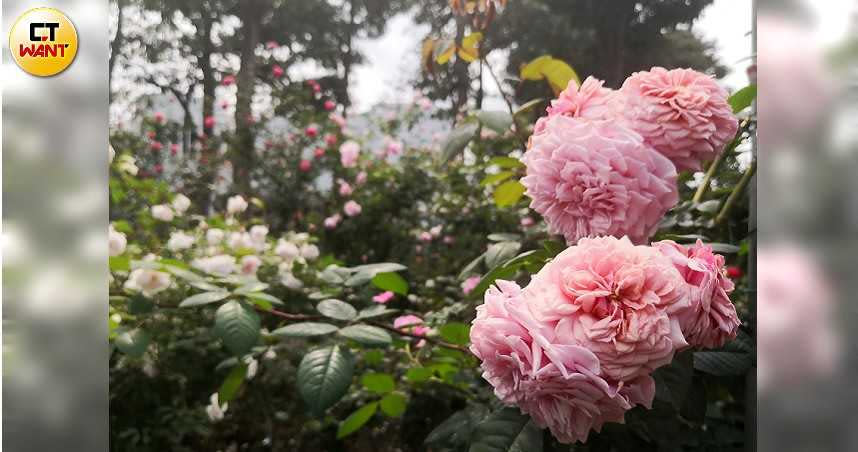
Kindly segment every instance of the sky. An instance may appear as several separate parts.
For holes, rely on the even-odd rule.
[[[385,34],[378,39],[361,41],[359,45],[368,62],[357,69],[351,91],[357,110],[364,111],[379,102],[394,101],[407,94],[407,80],[417,72],[420,63],[418,51],[421,39],[428,32],[428,26],[417,26],[407,14],[401,14],[391,19]],[[718,56],[725,65],[734,69],[723,81],[732,90],[747,85],[745,71],[751,51],[751,35],[752,13],[750,0],[717,0],[706,8],[693,29],[709,40],[714,40]],[[506,109],[487,73],[485,83],[488,95],[484,105],[486,109]],[[503,67],[503,55],[496,55],[494,67]],[[845,0],[833,0],[840,3]],[[829,19],[836,20],[836,16]]]

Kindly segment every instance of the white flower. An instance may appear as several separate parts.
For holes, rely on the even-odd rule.
[[[115,230],[112,224],[109,227],[109,256],[113,257],[120,255],[125,251],[127,243],[126,235],[122,233]]]
[[[278,256],[287,261],[292,261],[300,256],[300,251],[298,247],[294,244],[281,239],[278,243],[277,247],[275,248],[275,252]]]
[[[263,359],[270,360],[274,360],[277,356],[277,354],[273,348],[270,348],[262,355]]]
[[[171,282],[170,275],[166,273],[150,269],[140,268],[132,271],[124,285],[125,289],[137,292],[141,292],[144,296],[149,297],[169,287]]]
[[[259,243],[264,243],[264,242],[269,231],[268,227],[264,225],[256,225],[251,227],[249,232],[251,237],[254,242]]]
[[[235,272],[236,270],[236,264],[235,257],[228,255],[217,255],[215,256],[195,259],[192,263],[192,266],[210,274],[225,276]]]
[[[215,228],[206,230],[206,241],[210,244],[217,244],[223,241],[225,234],[223,230]]]
[[[240,195],[236,195],[229,198],[227,202],[227,210],[228,214],[232,215],[243,212],[247,209],[248,205],[247,201]]]
[[[301,250],[301,255],[304,259],[311,260],[318,258],[320,253],[318,247],[312,244],[306,244],[301,247],[300,252]]]
[[[213,393],[210,398],[210,404],[206,408],[206,412],[211,422],[218,422],[224,418],[224,414],[228,409],[228,403],[220,404],[218,398],[218,393]]]
[[[246,379],[249,380],[253,379],[257,373],[258,369],[258,361],[251,356],[247,356],[244,360],[247,366],[246,375]]]
[[[303,286],[303,282],[299,279],[294,276],[291,272],[283,272],[281,275],[281,283],[286,287],[295,290],[301,289]]]
[[[174,217],[174,212],[168,205],[162,204],[160,205],[156,205],[151,207],[151,215],[156,219],[163,221],[168,222],[172,221]]]
[[[432,236],[436,238],[439,237],[442,231],[442,225],[438,225],[436,226],[431,228],[429,231]]]
[[[248,248],[254,248],[254,244],[249,234],[245,232],[232,232],[229,237],[228,242],[229,247],[235,250],[243,249]]]
[[[260,258],[254,255],[247,255],[242,257],[240,263],[241,273],[245,275],[255,275],[257,269],[261,266],[262,262]]]
[[[119,170],[133,176],[137,174],[139,169],[136,165],[135,160],[133,157],[127,154],[124,154],[119,157],[117,167]]]
[[[109,143],[109,163],[112,163],[115,157],[116,152],[115,151],[113,147]]]
[[[176,213],[179,215],[183,214],[191,205],[191,200],[187,197],[179,193],[172,201],[172,206]]]
[[[175,252],[186,249],[190,248],[194,244],[195,238],[194,236],[185,233],[181,231],[176,231],[171,233],[170,237],[166,245],[169,250]]]

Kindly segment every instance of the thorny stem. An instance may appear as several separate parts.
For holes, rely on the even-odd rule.
[[[467,349],[461,346],[432,338],[419,335],[398,329],[382,323],[369,321],[365,323],[402,336],[425,340],[429,343],[442,347],[463,352],[468,353]],[[259,312],[267,313],[289,321],[304,321],[319,320],[325,317],[318,315],[292,314],[272,309],[268,310],[257,308]]]

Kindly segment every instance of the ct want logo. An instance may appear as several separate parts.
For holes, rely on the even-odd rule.
[[[19,17],[12,27],[9,38],[9,48],[16,63],[25,71],[33,75],[45,77],[57,74],[65,70],[73,61],[77,53],[78,41],[76,29],[67,16],[54,8],[40,7],[29,10]]]

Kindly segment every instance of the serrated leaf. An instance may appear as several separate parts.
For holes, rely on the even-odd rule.
[[[409,369],[406,372],[405,378],[409,381],[413,383],[417,383],[426,381],[430,379],[433,374],[432,370],[424,367],[415,367]]]
[[[132,329],[122,328],[118,328],[114,343],[119,350],[125,354],[134,358],[140,358],[145,352],[151,339],[150,335],[142,329],[136,328]]]
[[[506,241],[495,243],[489,246],[485,254],[485,260],[486,264],[490,269],[500,264],[513,257],[518,252],[521,247],[520,242]]]
[[[198,306],[213,303],[224,299],[230,296],[230,293],[225,291],[219,291],[215,292],[206,292],[194,295],[183,300],[178,306],[181,308]]]
[[[247,365],[243,363],[234,366],[221,385],[218,392],[218,399],[220,403],[226,403],[233,400],[244,382],[247,370]]]
[[[511,452],[515,446],[519,450],[538,450],[536,444],[524,444],[516,446],[520,436],[525,432],[525,428],[530,420],[528,416],[521,414],[517,407],[504,407],[492,413],[483,421],[475,427],[469,452]],[[535,440],[529,433],[526,438],[520,440],[526,442]]]
[[[397,273],[389,272],[384,273],[380,273],[374,276],[371,282],[376,287],[382,290],[389,291],[402,295],[407,295],[409,288],[407,281]]]
[[[345,437],[353,433],[359,429],[370,420],[377,410],[378,406],[378,402],[372,402],[360,408],[347,417],[340,425],[337,432],[337,439]]]
[[[366,319],[378,317],[391,314],[398,312],[398,310],[386,308],[384,304],[376,304],[360,311],[357,318],[358,319]]]
[[[509,130],[513,122],[513,118],[508,112],[502,111],[494,111],[479,110],[475,114],[478,120],[485,126],[493,130],[499,134],[502,134]]]
[[[369,325],[359,324],[345,327],[339,330],[338,334],[344,337],[366,345],[386,345],[392,343],[392,338],[388,332],[383,329]]]
[[[317,349],[306,354],[299,365],[297,376],[297,382],[300,394],[314,414],[320,415],[343,397],[351,383],[354,370],[353,358],[346,348],[336,345]]]
[[[395,382],[391,375],[383,373],[367,373],[362,376],[361,380],[361,384],[369,391],[381,394],[385,394],[394,390],[395,388]]]
[[[720,376],[737,376],[746,374],[753,364],[753,359],[751,355],[746,353],[738,353],[723,351],[699,351],[694,354],[694,368],[711,375]]]
[[[221,339],[226,347],[235,355],[242,355],[249,351],[257,342],[260,331],[260,319],[255,311],[242,303],[232,300],[221,305],[215,314],[214,334]]]
[[[451,322],[444,325],[439,328],[439,334],[444,340],[453,344],[462,345],[469,343],[469,337],[470,327],[466,324],[458,322]]]
[[[511,206],[517,203],[525,193],[526,189],[518,180],[511,180],[505,182],[497,187],[494,192],[493,196],[496,206],[501,207]]]
[[[508,179],[514,175],[514,173],[510,171],[502,171],[502,172],[486,175],[480,182],[480,186],[486,186],[502,182]]]
[[[334,332],[340,329],[336,326],[328,323],[312,322],[303,322],[285,326],[277,329],[271,332],[272,335],[287,337],[308,337],[326,335]]]
[[[454,128],[448,136],[444,144],[442,154],[442,162],[449,162],[454,157],[463,151],[474,137],[480,125],[475,122],[467,122]]]
[[[387,416],[396,418],[403,415],[407,407],[407,402],[408,400],[406,396],[402,394],[394,392],[386,395],[379,402],[382,412]]]
[[[357,317],[357,312],[355,308],[349,304],[337,299],[328,299],[320,302],[317,306],[318,312],[327,317],[339,320],[346,321],[352,320]]]
[[[757,88],[756,84],[751,84],[735,92],[728,98],[728,102],[732,108],[733,113],[737,113],[751,106],[757,95]]]

